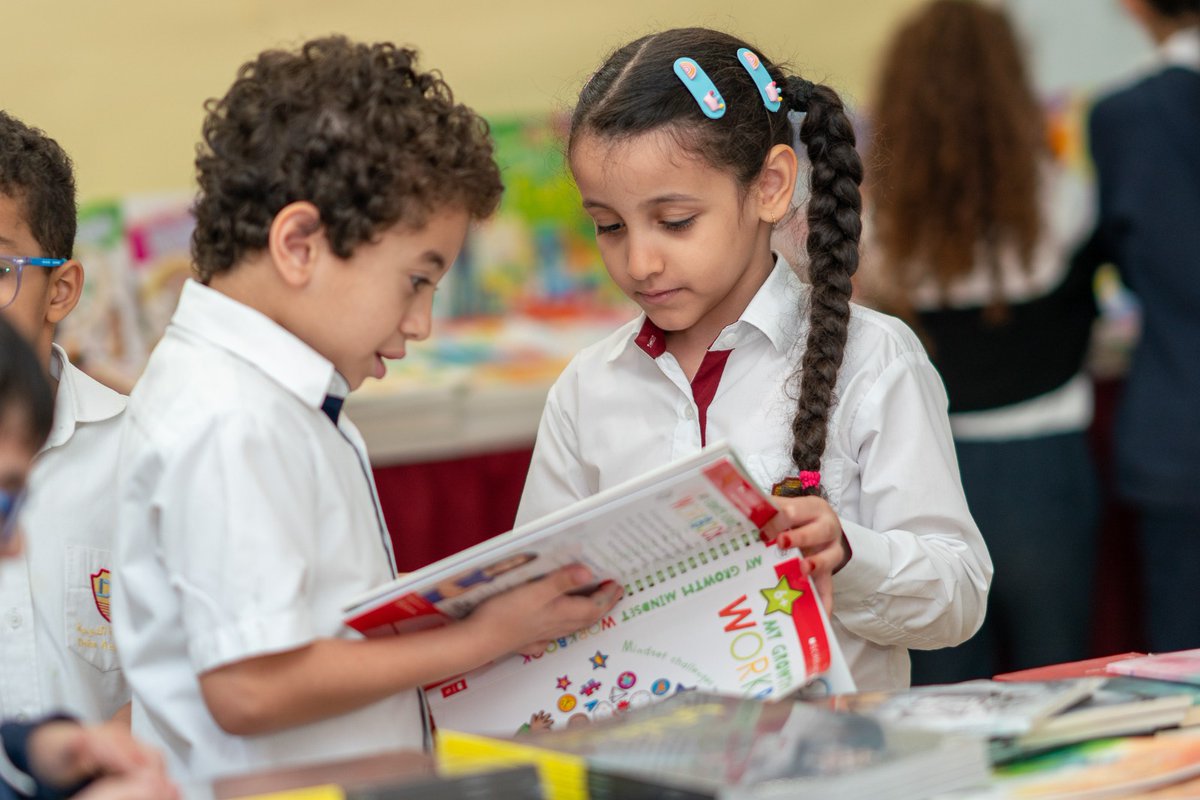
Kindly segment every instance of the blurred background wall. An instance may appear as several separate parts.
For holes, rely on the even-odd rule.
[[[419,47],[426,67],[438,67],[461,99],[489,116],[544,112],[568,107],[574,92],[607,52],[630,38],[665,26],[709,25],[745,35],[775,58],[789,60],[811,77],[827,80],[854,100],[865,92],[875,54],[896,21],[917,4],[916,0],[793,0],[783,3],[732,3],[727,0],[608,0],[592,3],[539,0],[444,0],[426,3],[409,0],[216,0],[12,1],[4,7],[5,47],[0,105],[58,139],[76,161],[81,199],[192,186],[193,147],[199,135],[204,99],[224,93],[239,66],[264,47],[293,45],[314,36],[337,32],[366,40],[387,40]]]

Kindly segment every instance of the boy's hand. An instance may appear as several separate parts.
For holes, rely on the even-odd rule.
[[[179,794],[167,777],[161,757],[154,751],[138,743],[130,734],[127,726],[114,722],[92,727],[85,727],[73,721],[55,720],[41,725],[31,735],[29,745],[30,769],[41,782],[60,788],[70,787],[91,778],[98,778],[80,797],[176,798]]]
[[[588,595],[569,594],[593,582],[594,577],[588,568],[575,564],[558,569],[541,578],[493,597],[478,606],[467,619],[469,623],[475,625],[482,635],[496,641],[504,652],[542,653],[550,641],[590,626],[610,611],[622,595],[621,587],[611,582],[605,582]]]
[[[799,547],[805,557],[801,560],[801,567],[812,579],[826,611],[831,613],[833,599],[832,576],[850,560],[851,552],[839,519],[827,501],[817,496],[799,497],[772,497],[771,501],[780,511],[763,529],[768,536],[775,536],[777,544],[782,548]]]

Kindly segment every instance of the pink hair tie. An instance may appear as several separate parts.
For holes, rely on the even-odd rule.
[[[772,491],[772,495],[777,496],[782,496],[790,491],[794,492],[798,489],[809,489],[820,485],[820,471],[810,471],[804,470],[799,472],[798,476],[793,476],[785,478],[781,481],[773,486]]]

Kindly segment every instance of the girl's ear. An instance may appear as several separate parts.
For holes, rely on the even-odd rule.
[[[308,201],[299,201],[288,204],[275,215],[269,231],[268,248],[274,268],[286,284],[298,288],[305,286],[310,280],[318,262],[328,249],[328,245],[321,222],[319,209]]]
[[[760,220],[773,224],[783,218],[789,210],[798,173],[798,163],[796,153],[789,145],[777,144],[770,149],[757,180],[758,214]]]
[[[84,283],[84,270],[79,262],[73,259],[50,272],[50,287],[45,315],[46,322],[54,326],[62,321],[75,307],[80,299]]]

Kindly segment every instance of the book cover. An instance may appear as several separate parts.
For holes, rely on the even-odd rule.
[[[1128,676],[1196,685],[1200,685],[1200,648],[1149,655],[1110,664],[1105,668],[1109,673]]]
[[[854,685],[815,591],[794,555],[784,555],[750,535],[707,547],[705,563],[626,595],[608,616],[586,630],[553,642],[540,656],[514,655],[462,676],[457,676],[425,689],[432,714],[441,728],[501,736],[536,730],[572,728],[612,717],[672,696],[697,689],[759,699],[778,699],[802,688],[821,695],[847,690]]]
[[[465,751],[527,757],[530,749],[583,759],[591,773],[635,778],[656,784],[678,796],[715,796],[723,798],[805,797],[870,798],[919,798],[987,784],[988,770],[983,744],[975,738],[893,729],[871,718],[827,710],[801,701],[772,703],[692,692],[591,726],[532,735],[511,742],[449,732],[439,736],[439,757],[443,759]]]
[[[372,637],[439,625],[463,617],[485,599],[571,563],[583,563],[601,580],[616,580],[624,586],[627,595],[652,594],[661,586],[694,572],[706,572],[714,552],[743,548],[777,512],[766,496],[756,487],[728,445],[720,444],[586,499],[402,577],[359,598],[344,611],[344,623]]]

